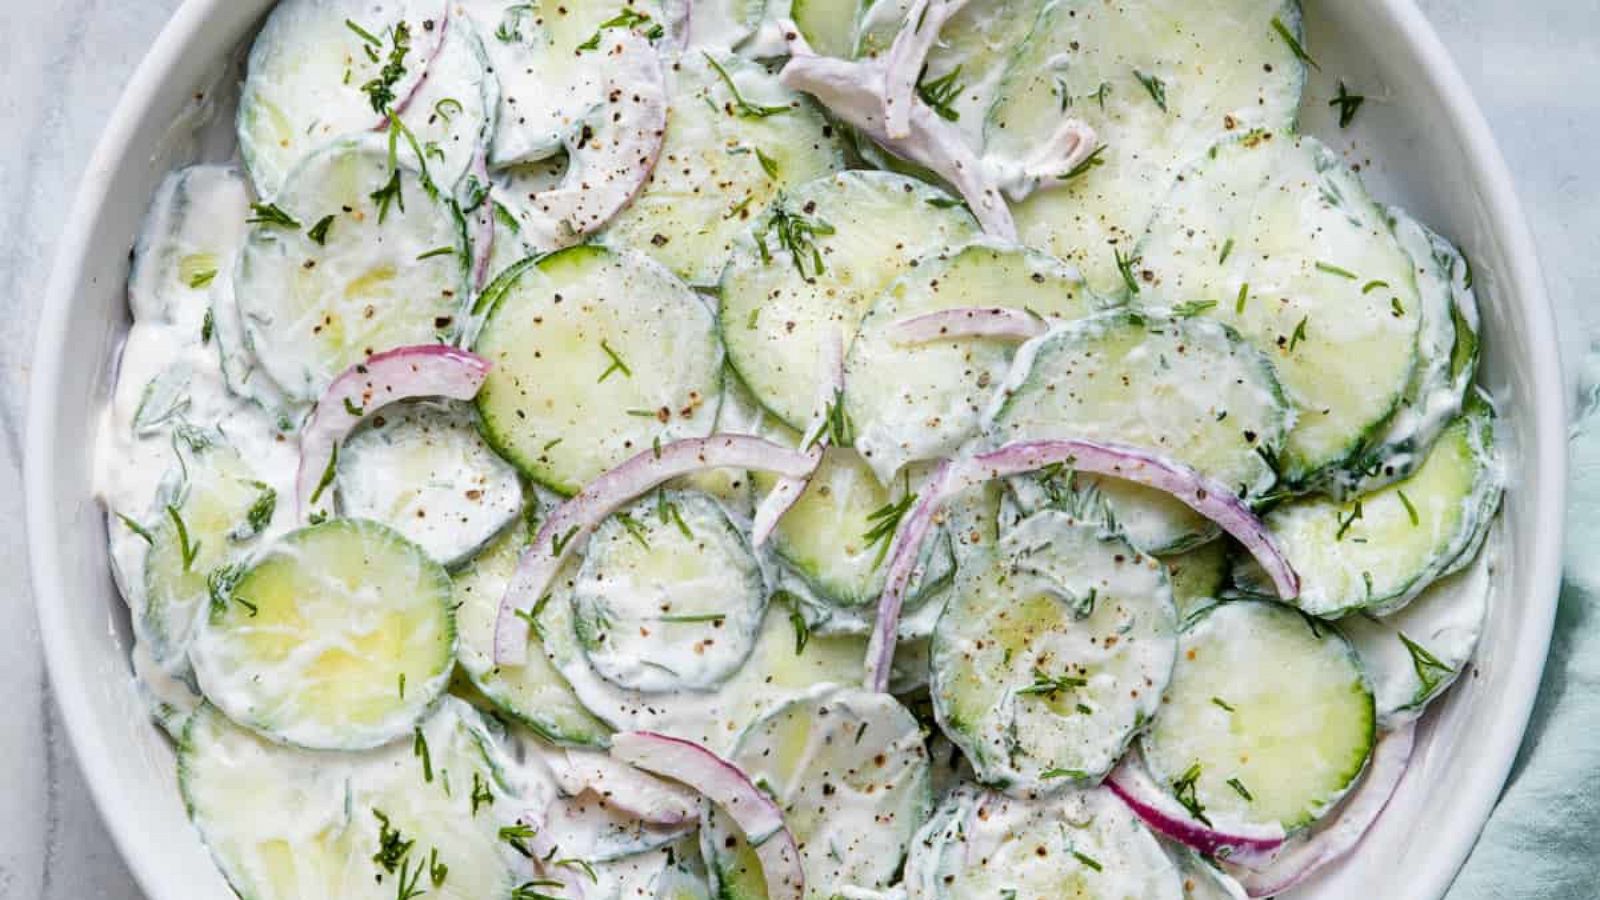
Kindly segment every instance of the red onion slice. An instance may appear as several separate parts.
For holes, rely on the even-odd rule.
[[[1141,449],[1085,440],[1060,439],[1016,442],[967,460],[944,464],[923,488],[921,497],[900,526],[891,549],[885,589],[880,601],[867,659],[867,688],[880,691],[886,688],[895,645],[896,630],[907,587],[913,577],[919,550],[940,505],[947,499],[975,485],[1060,464],[1080,471],[1133,481],[1167,493],[1214,522],[1245,546],[1272,579],[1281,598],[1292,599],[1298,594],[1300,580],[1260,519],[1227,488],[1183,465]]]
[[[812,470],[800,478],[782,478],[758,505],[753,517],[751,535],[753,545],[759,549],[769,539],[783,515],[791,509],[806,489],[828,446],[827,427],[836,403],[841,403],[844,384],[842,333],[834,328],[824,339],[821,352],[822,370],[829,376],[820,383],[811,420],[801,440],[801,447],[813,456],[815,463]]]
[[[1049,331],[1049,322],[1038,314],[1025,310],[1003,307],[969,307],[948,309],[901,319],[892,324],[888,330],[889,340],[902,345],[916,345],[947,339],[972,338],[992,338],[1025,341]]]
[[[787,477],[802,477],[815,466],[812,456],[756,437],[744,435],[715,435],[705,438],[676,441],[643,452],[601,475],[550,515],[522,557],[500,604],[495,633],[495,662],[502,665],[522,665],[526,660],[529,624],[516,613],[543,596],[568,555],[581,546],[596,527],[621,506],[672,479],[708,469],[731,468],[771,471]]]
[[[885,66],[875,61],[854,62],[815,55],[793,22],[784,22],[782,28],[792,56],[778,76],[784,86],[809,93],[841,119],[867,135],[891,153],[930,169],[959,192],[988,235],[1015,241],[1015,223],[993,173],[955,125],[938,116],[923,103],[910,103],[906,137],[892,138],[885,123]]]
[[[1305,840],[1287,844],[1265,865],[1254,870],[1230,865],[1230,873],[1244,886],[1250,897],[1270,897],[1288,890],[1353,850],[1389,803],[1408,768],[1415,742],[1415,722],[1410,722],[1379,737],[1367,770],[1359,784],[1330,823],[1317,829]]]
[[[1235,831],[1224,831],[1207,825],[1197,819],[1151,778],[1137,759],[1129,756],[1107,776],[1105,783],[1137,816],[1158,833],[1207,855],[1245,864],[1267,862],[1274,851],[1284,844],[1286,836],[1281,828],[1241,828]]]
[[[886,54],[884,95],[885,131],[890,140],[903,140],[911,136],[911,118],[913,106],[920,101],[915,92],[928,54],[935,45],[945,23],[966,5],[967,0],[916,0],[906,13],[904,23]]]
[[[344,371],[325,391],[300,436],[300,458],[296,481],[297,511],[302,516],[307,515],[315,498],[321,495],[335,460],[337,447],[347,435],[376,410],[397,401],[426,397],[443,397],[465,401],[476,396],[493,364],[470,352],[442,345],[405,346],[374,355]]]
[[[771,900],[801,900],[804,896],[804,874],[796,843],[777,804],[753,783],[741,769],[698,744],[652,732],[626,732],[613,737],[610,750],[613,757],[644,770],[680,782],[700,792],[727,813],[741,829],[760,861]]]

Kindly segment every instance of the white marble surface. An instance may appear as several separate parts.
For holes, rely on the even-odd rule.
[[[23,415],[35,321],[54,246],[80,173],[125,80],[179,0],[0,0],[0,230],[0,573],[0,620],[10,624],[0,641],[0,694],[7,712],[0,720],[0,898],[7,900],[83,900],[139,897],[98,818],[61,729],[43,669],[28,587],[20,492]],[[1590,0],[1421,0],[1471,82],[1502,142],[1536,231],[1552,295],[1562,310],[1564,354],[1576,381],[1590,387],[1600,380],[1588,335],[1600,334],[1600,306],[1583,301],[1600,295],[1600,178],[1594,158],[1600,143],[1600,5]]]

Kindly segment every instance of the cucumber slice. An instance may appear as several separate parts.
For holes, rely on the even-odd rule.
[[[931,809],[929,758],[918,721],[894,697],[849,688],[819,691],[790,702],[764,715],[741,735],[732,759],[762,788],[773,794],[783,811],[785,823],[799,844],[808,897],[826,900],[846,886],[882,891],[896,881],[912,840]],[[712,870],[719,873],[736,873],[733,883],[759,882],[761,891],[739,890],[738,895],[758,897],[767,895],[759,867],[745,874],[743,860],[752,855],[738,830],[721,828],[714,818],[710,827],[728,839],[708,842]]]
[[[888,483],[906,462],[949,457],[978,430],[980,418],[997,386],[1004,380],[1016,347],[1005,341],[966,338],[908,346],[893,341],[890,326],[905,318],[952,308],[1003,305],[1068,320],[1088,315],[1097,303],[1074,270],[1057,260],[1036,252],[980,241],[947,257],[925,262],[890,286],[871,306],[851,347],[846,366],[846,412],[854,429],[855,445],[882,482]]]
[[[1180,640],[1178,664],[1154,725],[1142,738],[1143,757],[1152,775],[1196,815],[1226,832],[1230,826],[1280,826],[1289,833],[1311,824],[1334,806],[1362,772],[1376,736],[1373,693],[1354,651],[1343,637],[1286,607],[1271,602],[1241,601],[1217,605],[1187,626]]]
[[[876,602],[884,584],[883,550],[888,538],[870,542],[866,536],[874,530],[874,513],[892,506],[905,495],[898,485],[893,491],[880,484],[861,456],[851,450],[829,448],[803,493],[779,522],[772,536],[773,549],[827,604],[856,609]],[[764,493],[776,480],[767,475],[756,474],[757,488]]]
[[[263,369],[292,399],[314,401],[338,373],[376,352],[400,346],[451,340],[460,328],[468,290],[462,238],[450,203],[425,191],[417,175],[404,165],[392,165],[386,142],[377,136],[336,142],[311,156],[292,174],[274,203],[284,219],[259,213],[238,260],[235,290],[245,334]],[[399,196],[383,201],[385,189],[398,185]]]
[[[1418,288],[1420,326],[1418,363],[1405,396],[1375,443],[1348,469],[1333,473],[1328,487],[1342,498],[1370,492],[1414,473],[1441,432],[1461,410],[1476,372],[1478,355],[1477,306],[1467,261],[1451,243],[1396,207],[1387,210],[1396,236],[1412,263]],[[1393,314],[1404,314],[1404,307],[1396,305]],[[1369,283],[1375,291],[1384,289]]]
[[[593,864],[614,862],[654,850],[676,842],[693,830],[693,824],[663,825],[646,822],[613,806],[590,790],[574,796],[559,798],[546,809],[541,830],[549,834],[554,845],[551,851],[555,857],[580,859]]]
[[[813,49],[820,55],[844,58],[850,58],[856,45],[856,30],[862,7],[862,0],[791,0],[789,16]]]
[[[974,146],[982,144],[986,113],[994,103],[1001,82],[1018,47],[1024,43],[1047,5],[1039,0],[994,0],[964,4],[940,29],[938,39],[926,58],[926,70],[919,79],[922,84],[945,84],[950,99],[940,107]],[[911,0],[889,0],[870,4],[862,14],[855,56],[877,59],[886,53],[905,22]]]
[[[591,536],[572,593],[576,633],[591,666],[600,675],[621,688],[646,693],[713,689],[734,674],[751,652],[769,598],[761,567],[747,539],[713,498],[694,492],[660,491],[609,517]]]
[[[1410,477],[1377,491],[1342,503],[1326,497],[1314,497],[1281,505],[1266,516],[1266,525],[1301,578],[1301,591],[1293,604],[1313,615],[1336,618],[1361,609],[1382,616],[1404,607],[1434,580],[1469,560],[1482,540],[1500,502],[1503,476],[1495,451],[1495,424],[1486,403],[1476,401],[1443,432],[1419,469]],[[1266,593],[1268,581],[1248,564],[1241,563],[1234,578],[1246,591]]]
[[[428,66],[426,76],[409,100],[401,117],[421,151],[429,179],[445,193],[462,197],[464,206],[469,206],[473,185],[465,179],[476,158],[485,151],[495,131],[499,104],[499,83],[490,65],[482,37],[470,18],[454,7],[438,53]]]
[[[232,448],[220,445],[190,453],[182,468],[183,478],[149,529],[151,539],[144,566],[145,603],[139,617],[139,636],[147,642],[153,660],[164,668],[183,667],[199,615],[211,595],[211,584],[228,579],[228,572],[254,549],[260,536],[270,529],[278,507],[277,490],[258,479],[255,470]]]
[[[1021,794],[1098,780],[1123,754],[1132,737],[1155,712],[1173,667],[1179,625],[1166,573],[1156,561],[1060,512],[1050,510],[1025,520],[1002,538],[999,557],[984,570],[963,572],[933,636],[930,689],[940,727],[966,754],[981,782]]]
[[[515,520],[522,508],[522,489],[515,470],[491,450],[478,432],[476,415],[470,406],[434,401],[417,401],[383,411],[340,446],[336,484],[340,511],[345,516],[382,522],[416,544],[444,566],[453,567],[467,560]]]
[[[487,439],[530,478],[560,493],[571,494],[606,470],[660,442],[708,435],[716,418],[722,375],[722,352],[716,338],[714,315],[692,291],[658,264],[637,254],[584,245],[550,255],[513,274],[498,293],[473,349],[495,364],[477,398]]]
[[[213,288],[231,280],[232,263],[243,240],[249,205],[248,185],[233,167],[200,165],[174,171],[162,181],[148,209],[134,249],[128,283],[128,301],[133,316],[142,323],[170,325],[201,340]]]
[[[1294,125],[1306,69],[1274,27],[1274,18],[1297,36],[1301,26],[1296,0],[1123,0],[1093,5],[1057,4],[1048,7],[1011,62],[985,126],[985,154],[1000,159],[1022,159],[1055,129],[1064,114],[1077,117],[1094,128],[1104,148],[1093,165],[1067,185],[1034,194],[1013,208],[1022,242],[1054,254],[1079,267],[1094,290],[1109,294],[1127,291],[1116,257],[1133,257],[1139,235],[1184,168],[1220,138],[1258,128],[1281,129]]]
[[[918,836],[912,850],[905,883],[909,900],[958,900],[975,897],[1065,900],[1183,900],[1180,872],[1155,837],[1113,794],[1103,789],[1065,791],[1038,798],[1020,799],[966,785],[952,793]]]
[[[509,0],[466,0],[462,7],[482,35],[491,68],[499,79],[500,97],[496,128],[488,160],[495,169],[543,159],[560,153],[567,131],[601,101],[607,56],[596,36],[611,27],[627,27],[647,35],[667,24],[660,3],[625,0],[532,0],[526,3]]]
[[[1271,358],[1286,392],[1300,415],[1283,451],[1279,469],[1291,484],[1305,485],[1356,457],[1403,398],[1416,366],[1421,306],[1410,260],[1355,174],[1330,150],[1312,138],[1259,132],[1218,146],[1214,155],[1187,174],[1152,222],[1140,248],[1140,271],[1149,273],[1164,297],[1213,303],[1203,314],[1229,323]]]
[[[260,196],[271,198],[277,195],[300,162],[329,141],[381,127],[386,122],[385,111],[407,98],[423,78],[445,23],[446,3],[433,0],[288,0],[275,7],[252,46],[236,121],[241,155]],[[397,78],[385,70],[397,60],[401,64]]]
[[[424,887],[429,897],[463,900],[508,896],[519,878],[509,847],[498,839],[498,828],[509,824],[522,807],[496,763],[493,742],[473,709],[449,697],[417,728],[415,740],[361,753],[316,752],[275,745],[231,723],[213,707],[205,706],[190,719],[178,747],[179,784],[191,817],[218,866],[238,894],[249,900],[293,900],[310,897],[394,900],[398,883]],[[435,880],[432,864],[443,865],[447,874]],[[420,748],[426,748],[426,770]]]
[[[528,529],[519,524],[508,531],[452,578],[460,643],[457,650],[460,666],[480,692],[501,711],[550,742],[572,746],[605,746],[611,730],[587,712],[561,674],[548,661],[539,646],[532,649],[524,666],[500,667],[494,664],[493,638],[499,605],[529,537]],[[538,634],[530,634],[530,641],[539,641]]]
[[[651,694],[625,690],[600,676],[590,665],[576,634],[570,588],[557,589],[536,616],[548,659],[570,682],[575,693],[591,713],[617,730],[653,730],[699,742],[715,752],[727,754],[741,730],[767,710],[825,684],[858,684],[862,677],[866,641],[858,637],[837,637],[813,634],[781,604],[770,604],[749,657],[737,672],[713,691]]]
[[[356,520],[336,520],[294,531],[277,542],[248,569],[215,578],[210,611],[202,620],[191,654],[199,684],[208,699],[233,720],[279,741],[314,749],[358,749],[374,747],[409,732],[447,685],[454,658],[456,637],[449,576],[424,551],[383,525]]]
[[[1282,445],[1294,416],[1266,358],[1227,327],[1206,320],[1118,310],[1064,325],[1024,345],[998,394],[985,431],[992,444],[1063,437],[1103,440],[1148,449],[1183,463],[1253,499],[1262,496],[1277,480],[1269,461]],[[1080,517],[1101,502],[1134,544],[1148,552],[1174,552],[1210,539],[1215,527],[1184,505],[1152,489],[1107,478],[1072,478],[1069,490],[1054,490],[1046,483],[1046,493],[1076,505]]]
[[[848,343],[871,302],[894,279],[910,270],[921,257],[938,254],[977,235],[976,223],[965,210],[952,207],[950,197],[920,182],[891,173],[850,171],[812,181],[785,194],[738,245],[721,282],[721,327],[730,362],[763,405],[792,428],[804,429],[813,412],[817,384],[822,380],[822,349],[836,332]]]
[[[641,193],[612,221],[601,241],[646,252],[693,286],[715,286],[739,238],[783,190],[844,168],[843,149],[833,130],[809,98],[783,88],[766,68],[725,51],[686,52],[671,69],[671,97],[665,141],[660,159]],[[764,110],[783,109],[772,115],[747,113],[739,100]]]
[[[1228,582],[1230,565],[1229,554],[1229,541],[1215,540],[1196,548],[1177,555],[1163,557],[1162,562],[1167,567],[1180,620],[1186,621],[1203,608],[1215,602]]]
[[[1380,727],[1390,729],[1416,718],[1460,676],[1472,657],[1483,631],[1493,588],[1493,577],[1498,564],[1493,546],[1480,551],[1475,561],[1462,571],[1434,583],[1403,610],[1381,619],[1358,614],[1339,621],[1339,627],[1355,648],[1373,682]]]

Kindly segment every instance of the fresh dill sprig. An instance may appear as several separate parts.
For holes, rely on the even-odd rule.
[[[816,237],[835,234],[835,228],[823,220],[796,213],[791,213],[780,204],[774,206],[766,227],[756,235],[759,253],[764,264],[771,262],[772,257],[767,242],[768,234],[772,235],[780,248],[788,251],[797,271],[803,279],[820,275],[826,270],[823,257],[815,242]],[[808,277],[806,270],[807,261],[811,264],[811,272]]]
[[[395,25],[391,33],[391,47],[387,60],[377,76],[362,85],[359,89],[367,95],[373,111],[381,115],[390,116],[393,103],[398,99],[394,88],[407,71],[405,60],[410,51],[410,25],[402,21]]]
[[[419,726],[414,729],[413,755],[421,761],[425,783],[432,783],[434,778],[430,749],[421,727]]]
[[[189,533],[185,523],[176,506],[168,504],[166,508],[167,515],[173,524],[178,538],[183,572],[190,572],[194,561],[200,549],[200,541],[191,542]]]
[[[888,503],[869,513],[867,517],[869,528],[862,536],[868,547],[878,547],[874,562],[874,568],[880,566],[884,560],[898,531],[901,521],[917,501],[917,495],[909,491],[909,483],[906,492],[899,500]]]
[[[1217,303],[1213,301],[1188,301],[1172,307],[1172,312],[1175,317],[1182,318],[1191,318],[1202,314],[1216,307]]]
[[[1029,685],[1016,691],[1016,696],[1043,695],[1052,695],[1071,690],[1082,688],[1088,685],[1087,679],[1073,676],[1051,676],[1039,669],[1034,670],[1034,681]]]
[[[1174,795],[1180,804],[1197,820],[1208,827],[1213,824],[1205,814],[1205,808],[1196,795],[1196,784],[1202,772],[1201,766],[1197,761],[1171,784]]]
[[[501,827],[498,831],[498,836],[500,840],[508,844],[511,848],[524,857],[532,859],[533,854],[526,844],[527,840],[532,840],[536,835],[535,829],[523,823],[518,823]]]
[[[601,349],[610,360],[610,364],[597,379],[597,383],[603,382],[613,374],[620,371],[625,378],[631,378],[633,373],[623,358],[603,338],[600,342]]]
[[[1124,256],[1119,249],[1114,248],[1114,257],[1117,268],[1125,286],[1131,295],[1136,295],[1141,292],[1133,270],[1134,266],[1140,261],[1140,257],[1134,256]]]
[[[928,66],[924,64],[918,78],[916,89],[918,95],[939,117],[952,122],[959,121],[959,112],[951,105],[965,89],[966,85],[960,81],[962,66],[958,65],[949,72],[930,81],[925,81]]]
[[[1339,128],[1347,128],[1354,120],[1357,113],[1366,99],[1363,95],[1350,94],[1345,83],[1342,79],[1338,83],[1337,95],[1329,101],[1328,106],[1339,108]]]
[[[1413,667],[1421,686],[1418,697],[1426,697],[1448,676],[1455,674],[1455,669],[1444,663],[1428,650],[1402,633],[1397,633],[1400,640],[1412,658]]]
[[[139,537],[144,540],[147,545],[154,545],[155,541],[151,532],[135,520],[119,511],[116,515],[123,525]]]
[[[1280,17],[1274,17],[1271,21],[1271,25],[1274,30],[1287,45],[1295,57],[1312,68],[1320,71],[1320,67],[1306,51],[1291,29],[1284,23]]]
[[[1168,111],[1166,91],[1164,82],[1158,76],[1148,75],[1137,69],[1132,70],[1136,78],[1146,90],[1163,113]]]
[[[252,215],[246,220],[247,224],[263,224],[296,229],[300,227],[300,222],[275,204],[271,203],[253,203],[251,207]]]
[[[729,110],[742,118],[763,118],[788,113],[793,109],[788,105],[764,105],[751,103],[744,98],[728,71],[708,53],[702,52],[703,56],[731,95]]]
[[[320,246],[325,245],[329,231],[335,220],[335,215],[330,214],[325,216],[312,226],[306,233],[309,238]]]
[[[1090,154],[1061,177],[1061,181],[1070,181],[1086,174],[1093,169],[1104,164],[1103,155],[1108,146],[1104,144],[1099,144]]]

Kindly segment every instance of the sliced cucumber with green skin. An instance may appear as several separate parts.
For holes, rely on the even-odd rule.
[[[792,428],[805,429],[815,404],[816,385],[823,379],[822,347],[838,333],[848,343],[869,305],[891,281],[913,268],[921,258],[942,253],[977,236],[977,223],[945,194],[921,182],[890,173],[851,171],[818,179],[787,192],[738,244],[721,282],[721,329],[730,362],[763,405]]]
[[[1479,349],[1477,304],[1467,261],[1451,243],[1397,207],[1386,210],[1399,243],[1412,261],[1418,290],[1420,326],[1418,360],[1411,384],[1381,435],[1349,468],[1331,473],[1327,489],[1344,497],[1370,492],[1411,474],[1422,461],[1438,436],[1462,408],[1476,373]],[[1391,312],[1402,316],[1404,307],[1395,305]],[[1387,289],[1369,282],[1374,291]]]
[[[517,859],[497,834],[531,798],[517,797],[503,779],[491,738],[473,709],[449,697],[416,730],[416,739],[361,753],[309,751],[277,745],[233,724],[212,706],[202,707],[190,720],[178,745],[178,782],[191,817],[218,866],[238,894],[247,900],[288,900],[317,897],[394,900],[398,881],[427,888],[428,896],[461,900],[508,896],[518,879]],[[434,862],[447,868],[447,877],[434,881],[429,870]],[[427,747],[427,769],[423,762],[420,747]]]
[[[278,507],[277,490],[258,479],[255,471],[233,448],[221,445],[190,453],[182,468],[182,478],[147,531],[152,535],[144,566],[145,603],[139,617],[139,635],[148,643],[153,659],[165,669],[183,665],[200,614],[211,595],[209,584],[227,577],[226,571],[253,552],[261,535],[270,529]]]
[[[499,82],[490,66],[481,34],[468,16],[453,8],[438,54],[428,63],[427,76],[409,99],[401,116],[421,150],[430,180],[441,190],[453,196],[470,194],[470,184],[463,184],[475,159],[485,152],[496,128],[499,103]]]
[[[911,841],[931,809],[930,766],[921,728],[915,718],[893,697],[852,688],[819,691],[785,704],[753,723],[740,737],[731,759],[757,784],[774,795],[800,848],[808,897],[826,900],[846,886],[882,891],[896,881]],[[709,842],[713,871],[736,872],[749,851],[735,829],[725,834],[737,837],[731,849],[726,840]],[[757,881],[765,888],[758,865],[750,874]],[[752,879],[736,876],[735,883]]]
[[[496,667],[493,658],[494,627],[499,605],[529,536],[527,528],[519,524],[504,534],[452,578],[459,640],[457,654],[461,667],[481,693],[501,711],[552,743],[573,746],[605,746],[612,730],[591,715],[578,700],[562,675],[547,661],[540,646],[531,650],[524,666]],[[539,641],[538,634],[530,634],[530,641]]]
[[[342,444],[337,460],[338,507],[344,516],[382,522],[420,546],[445,567],[453,567],[468,559],[516,519],[522,508],[522,490],[516,471],[492,451],[477,430],[477,418],[472,407],[437,401],[419,401],[387,409]]]
[[[1466,412],[1447,427],[1416,472],[1400,482],[1342,503],[1322,496],[1287,503],[1272,510],[1263,521],[1300,577],[1301,591],[1292,603],[1311,614],[1333,619],[1360,610],[1382,616],[1404,607],[1435,579],[1469,561],[1487,530],[1501,499],[1503,476],[1496,454],[1494,416],[1486,403],[1474,399]],[[1234,579],[1246,592],[1267,593],[1267,583],[1250,564],[1240,563]]]
[[[818,54],[850,59],[856,46],[856,31],[863,5],[861,0],[791,0],[789,15],[809,44]]]
[[[941,93],[949,92],[948,101],[937,107],[942,114],[947,114],[974,146],[982,143],[986,113],[993,104],[1001,82],[1017,49],[1030,34],[1046,6],[1041,0],[994,0],[990,2],[968,3],[945,22],[926,60],[926,70],[918,81],[925,85],[943,86]],[[856,50],[858,57],[879,58],[887,52],[903,25],[912,2],[874,2],[862,13]]]
[[[661,156],[642,192],[617,216],[600,237],[603,242],[648,253],[693,286],[716,285],[738,239],[782,191],[845,167],[842,147],[832,127],[808,98],[783,88],[766,68],[728,52],[692,49],[670,67],[671,95],[667,131]],[[760,109],[782,111],[756,116],[738,101]]]
[[[874,529],[873,513],[893,504],[903,493],[898,484],[892,490],[880,484],[862,458],[852,450],[829,448],[803,493],[777,525],[772,538],[774,551],[829,603],[854,609],[875,602],[883,587],[885,575],[879,551],[883,542],[869,542],[865,536]],[[756,475],[758,489],[766,491],[774,481],[770,476]]]
[[[407,99],[426,72],[445,25],[447,4],[438,0],[290,0],[276,6],[252,46],[236,124],[240,152],[260,196],[273,199],[302,160],[330,141],[379,128],[386,122],[385,112]],[[384,70],[398,59],[398,78]]]
[[[998,557],[983,571],[963,571],[933,636],[930,690],[941,729],[967,754],[981,782],[1021,794],[1097,780],[1116,763],[1135,734],[1155,712],[1173,668],[1179,625],[1166,573],[1157,561],[1059,511],[1046,511],[1026,520],[1003,536]]]
[[[133,254],[128,283],[129,306],[135,318],[142,322],[168,324],[201,338],[213,288],[229,280],[235,254],[243,242],[250,197],[247,184],[236,169],[226,166],[199,165],[177,170],[164,178],[146,214]]]
[[[914,843],[905,883],[909,900],[950,900],[1015,897],[1019,900],[1183,900],[1180,872],[1155,837],[1115,796],[1105,789],[1071,790],[1036,798],[1016,798],[966,785],[949,795]]]
[[[996,445],[1020,441],[1067,437],[1107,441],[1147,449],[1186,464],[1251,499],[1264,495],[1278,478],[1270,462],[1287,435],[1294,416],[1267,359],[1226,326],[1201,319],[1117,310],[1063,325],[1023,346],[984,426],[989,441]],[[1174,552],[1214,536],[1215,527],[1182,504],[1151,489],[1106,478],[1072,480],[1080,506],[1101,501],[1133,543],[1148,552]]]
[[[335,520],[295,531],[279,540],[247,569],[214,575],[212,600],[190,653],[198,680],[206,698],[235,721],[279,741],[314,749],[372,748],[409,732],[447,686],[455,654],[456,634],[450,578],[422,549],[381,524],[357,520]]]
[[[1177,4],[1159,0],[1118,0],[1095,5],[1059,4],[1049,7],[1010,63],[985,127],[985,154],[998,158],[1021,158],[1052,132],[1064,115],[1076,116],[1094,129],[1104,149],[1087,168],[1067,185],[1036,193],[1013,208],[1022,242],[1052,253],[1079,267],[1093,288],[1107,294],[1127,291],[1116,257],[1136,257],[1135,245],[1152,214],[1184,168],[1217,140],[1257,128],[1280,129],[1294,125],[1306,69],[1274,27],[1274,19],[1298,37],[1301,18],[1296,0],[1202,0]]]
[[[1187,626],[1179,643],[1179,661],[1155,722],[1140,743],[1150,774],[1194,814],[1224,833],[1235,827],[1280,827],[1290,833],[1310,825],[1334,806],[1362,772],[1375,739],[1374,695],[1354,650],[1341,635],[1286,606],[1264,601],[1238,601],[1217,605]]]
[[[557,579],[558,588],[537,615],[538,628],[548,660],[567,678],[578,698],[591,713],[617,730],[653,730],[701,743],[716,753],[727,754],[742,729],[765,711],[822,685],[858,684],[863,676],[866,639],[858,637],[836,637],[810,633],[783,604],[770,604],[746,664],[713,691],[651,694],[625,690],[602,678],[589,663],[576,632],[569,579]]]
[[[749,542],[715,500],[698,492],[658,491],[611,516],[591,535],[572,591],[576,634],[593,669],[620,688],[646,693],[710,690],[729,679],[750,654],[767,607],[768,592],[761,568]]]
[[[480,32],[493,70],[500,84],[500,105],[488,162],[497,168],[543,159],[559,153],[569,127],[601,102],[607,56],[600,41],[589,42],[612,22],[648,35],[654,29],[668,26],[659,3],[624,0],[536,0],[527,3],[508,0],[465,0],[464,10]]]
[[[1007,341],[966,337],[912,346],[896,342],[890,328],[902,319],[951,308],[1001,306],[1026,309],[1043,316],[1074,320],[1092,312],[1097,303],[1072,268],[1044,254],[985,241],[921,264],[880,294],[863,320],[846,362],[846,412],[854,430],[854,443],[882,482],[889,483],[905,463],[948,457],[975,433],[993,392],[1004,379],[1016,347]]]
[[[571,494],[608,469],[660,442],[706,436],[715,422],[722,383],[722,357],[713,313],[693,292],[660,265],[638,254],[584,245],[549,255],[515,274],[497,295],[473,349],[495,365],[477,398],[486,436],[498,451],[532,479],[560,493]]]
[[[239,260],[234,288],[245,332],[261,366],[288,395],[302,401],[315,400],[337,374],[374,353],[400,346],[449,341],[460,331],[469,292],[464,247],[453,208],[444,198],[431,195],[401,154],[394,168],[385,139],[373,136],[336,142],[311,156],[294,171],[275,201],[276,214],[257,213]],[[397,184],[399,195],[387,201],[385,191]]]
[[[1379,724],[1387,730],[1419,717],[1429,703],[1444,693],[1467,668],[1483,631],[1493,589],[1492,584],[1498,561],[1495,546],[1482,548],[1474,562],[1457,573],[1434,583],[1403,610],[1382,618],[1358,614],[1341,619],[1338,626],[1354,646],[1373,681]]]
[[[887,525],[899,509],[909,507],[925,473],[913,474],[887,488],[879,483],[861,456],[850,449],[828,448],[805,490],[779,522],[772,536],[772,549],[790,571],[805,583],[795,592],[806,605],[808,622],[825,633],[867,634],[871,629],[874,606],[885,585],[887,550],[894,533]],[[910,627],[918,607],[948,583],[956,564],[948,532],[925,543],[922,575],[909,591],[909,606],[901,622],[902,634],[910,637],[917,629]],[[770,490],[776,479],[758,472],[755,477],[758,490]]]
[[[1201,314],[1227,322],[1269,357],[1299,417],[1280,457],[1279,470],[1292,485],[1308,485],[1355,458],[1377,435],[1406,392],[1417,364],[1421,304],[1409,258],[1358,178],[1335,153],[1313,138],[1259,131],[1216,146],[1214,154],[1186,174],[1155,217],[1140,245],[1138,269],[1148,274],[1156,290],[1139,295],[1210,304]]]
[[[1161,558],[1167,568],[1180,620],[1186,621],[1201,609],[1215,602],[1228,582],[1230,569],[1229,542],[1225,540],[1214,540],[1197,548],[1175,555]]]

